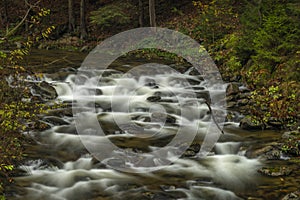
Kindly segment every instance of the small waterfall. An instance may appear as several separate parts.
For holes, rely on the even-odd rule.
[[[240,146],[240,143],[238,142],[226,142],[222,143],[217,143],[215,146],[216,155],[217,154],[237,154],[239,150]]]

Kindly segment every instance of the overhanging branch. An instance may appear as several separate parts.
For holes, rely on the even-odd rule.
[[[29,7],[26,13],[20,22],[11,30],[5,35],[5,38],[9,38],[11,36],[15,34],[15,33],[18,29],[19,28],[20,28],[27,18],[30,12],[40,1],[38,1],[33,5],[29,4],[28,1],[29,0],[25,0],[25,3],[28,7],[29,5]]]

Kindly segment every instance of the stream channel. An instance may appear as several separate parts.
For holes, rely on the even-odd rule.
[[[193,69],[188,66],[177,66],[173,63],[159,60],[149,60],[126,58],[115,61],[108,70],[88,71],[76,76],[76,70],[87,54],[57,51],[34,51],[29,62],[34,71],[44,72],[44,80],[52,84],[56,89],[58,96],[54,101],[63,102],[70,106],[50,111],[43,119],[51,128],[41,132],[37,131],[29,133],[37,143],[27,150],[28,158],[20,168],[28,173],[15,178],[16,186],[15,191],[9,199],[36,200],[40,199],[49,200],[67,200],[134,199],[138,200],[147,199],[161,200],[176,199],[203,199],[207,200],[216,199],[224,200],[251,199],[278,199],[288,192],[296,189],[293,177],[285,179],[264,177],[257,172],[262,166],[276,163],[278,161],[266,161],[257,157],[251,157],[249,152],[275,140],[281,136],[279,132],[269,131],[249,132],[239,128],[238,121],[224,123],[224,132],[207,157],[198,157],[200,148],[208,128],[213,121],[208,107],[202,100],[209,99],[209,95],[217,95],[222,90],[226,90],[226,85],[207,85],[201,75],[192,73]],[[185,152],[171,163],[157,170],[149,170],[147,166],[156,166],[165,163],[162,157],[157,158],[148,152],[154,151],[168,145],[180,129],[187,138],[190,133],[195,132],[195,137],[190,147],[178,146],[178,149],[187,148]],[[81,122],[85,122],[80,128],[82,135],[78,133],[73,114],[77,102],[81,104],[76,113],[83,113]],[[154,64],[145,68],[137,68],[132,71],[141,70],[137,78],[129,70],[148,62],[164,64],[165,68],[158,67]],[[100,124],[103,131],[103,135],[94,134]],[[93,146],[99,146],[92,155],[87,149]],[[74,88],[75,82],[80,89],[74,94]],[[107,142],[113,143],[117,148],[111,149]],[[188,115],[183,114],[182,107],[187,111]],[[173,155],[165,154],[166,159]],[[145,156],[131,156],[136,154]],[[42,66],[36,65],[43,62]],[[176,70],[170,70],[170,66]],[[218,106],[212,108],[218,110]],[[102,77],[100,82],[98,76]]]

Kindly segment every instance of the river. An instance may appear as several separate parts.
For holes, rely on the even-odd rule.
[[[251,152],[267,143],[271,143],[281,136],[280,132],[269,131],[251,132],[239,129],[238,122],[224,122],[224,132],[208,155],[203,158],[198,154],[209,126],[213,123],[209,109],[202,101],[210,95],[217,95],[222,90],[226,90],[226,84],[214,86],[206,84],[201,75],[193,75],[189,66],[181,73],[175,72],[172,62],[165,62],[162,68],[154,64],[138,68],[133,67],[142,65],[146,62],[155,63],[162,61],[154,60],[146,61],[142,59],[121,59],[114,63],[110,70],[82,71],[79,77],[76,71],[86,54],[60,51],[36,51],[28,61],[34,71],[44,72],[44,80],[52,84],[58,93],[57,101],[67,103],[67,107],[51,111],[42,119],[52,127],[42,132],[32,131],[31,135],[37,143],[27,150],[28,158],[20,168],[27,173],[15,178],[16,185],[10,199],[80,200],[87,199],[99,200],[104,199],[203,199],[207,200],[214,199],[276,199],[290,191],[296,190],[297,181],[294,176],[286,178],[267,178],[256,171],[266,165],[276,164],[280,161],[267,161],[258,157],[251,156]],[[152,153],[170,144],[179,132],[184,142],[175,148],[187,150],[177,159],[171,159],[175,150],[169,150],[158,156]],[[189,142],[183,139],[195,136],[190,147],[184,144]],[[140,69],[138,77],[133,73]],[[226,114],[225,110],[218,110],[221,113]],[[99,126],[103,130],[99,134]]]

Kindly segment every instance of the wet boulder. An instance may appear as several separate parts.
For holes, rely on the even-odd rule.
[[[229,83],[226,89],[226,96],[235,95],[239,93],[239,87],[237,83]]]
[[[292,173],[292,169],[291,169],[287,167],[274,167],[268,168],[264,167],[260,169],[259,168],[258,172],[264,175],[273,177],[286,176],[290,175]]]
[[[247,130],[262,130],[264,127],[265,126],[261,123],[257,123],[254,121],[253,120],[250,116],[247,116],[241,120],[239,125],[242,129]]]
[[[47,116],[43,118],[43,122],[44,121],[53,125],[67,125],[70,123],[68,122],[63,119],[59,117],[53,116]]]
[[[282,136],[283,139],[290,139],[294,140],[295,139],[300,138],[300,131],[298,130],[294,131],[291,131],[285,132]]]
[[[147,101],[152,102],[158,102],[162,99],[161,98],[160,96],[151,96],[147,98]]]
[[[190,145],[183,154],[182,157],[192,157],[196,156],[198,152],[199,152],[201,147],[200,144],[195,143],[195,144]]]
[[[55,89],[50,83],[43,81],[42,82],[36,83],[32,86],[32,94],[35,96],[39,96],[43,99],[46,100],[50,100],[55,99],[58,95]]]
[[[237,106],[237,103],[233,101],[231,101],[227,103],[226,106],[228,108],[233,108]]]
[[[72,107],[64,107],[66,108],[61,108],[49,110],[48,113],[44,114],[47,116],[53,116],[62,118],[66,116],[69,117],[73,117],[73,112]],[[79,111],[79,109],[79,108],[73,108],[77,110],[75,111]],[[80,108],[81,111],[82,109],[82,112],[85,111],[83,108]],[[87,108],[86,110],[88,110]]]

